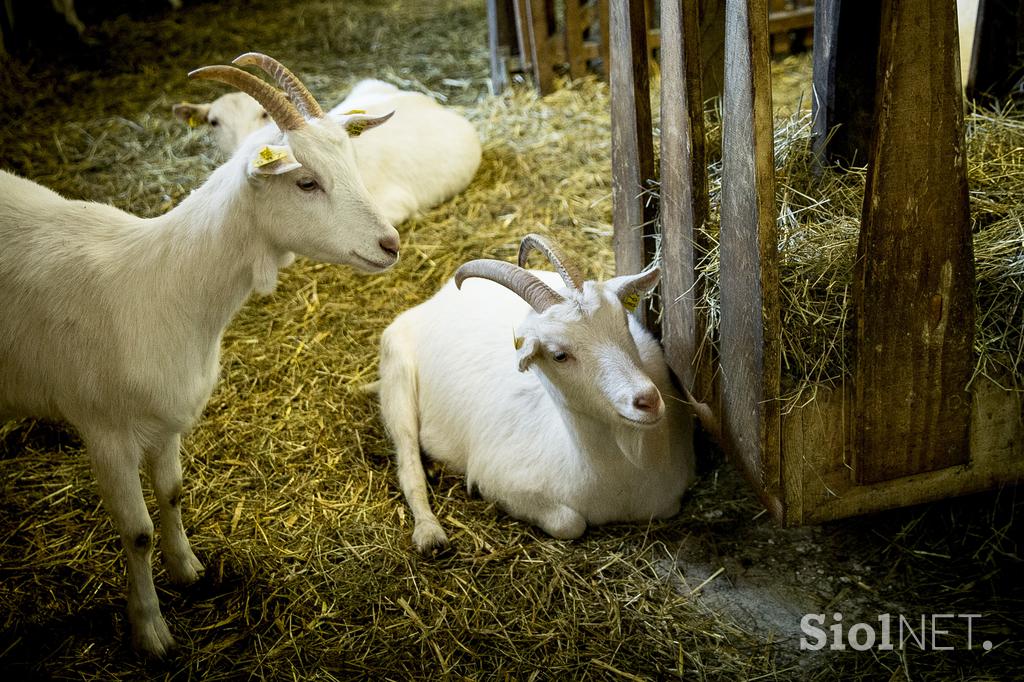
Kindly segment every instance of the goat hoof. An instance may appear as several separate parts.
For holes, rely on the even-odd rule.
[[[175,648],[176,644],[163,618],[159,616],[133,627],[133,644],[136,650],[148,656],[155,658],[162,658]]]
[[[438,556],[450,547],[448,539],[442,528],[435,522],[424,522],[416,525],[413,535],[413,542],[417,550],[421,555],[429,557]]]
[[[189,585],[197,581],[205,573],[205,568],[201,562],[197,559],[190,549],[186,555],[174,557],[167,556],[165,560],[165,568],[172,583],[181,586]]]

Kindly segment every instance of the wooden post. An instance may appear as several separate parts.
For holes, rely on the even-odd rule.
[[[854,430],[854,468],[858,483],[873,483],[968,462],[970,396],[966,389],[973,368],[974,284],[973,254],[969,222],[962,106],[957,74],[959,69],[955,4],[916,0],[891,0],[883,8],[875,137],[871,149],[854,286],[856,324],[853,426]]]
[[[628,274],[639,272],[652,260],[655,247],[653,236],[654,209],[642,194],[648,179],[654,178],[654,165],[644,0],[611,0],[610,12],[611,66],[610,74],[612,139],[612,189],[614,234],[613,241],[617,273]],[[649,314],[641,317],[649,323]]]
[[[513,10],[520,61],[520,66],[524,74],[533,70],[533,47],[528,5],[531,0],[513,0]]]
[[[723,90],[724,76],[724,48],[725,8],[721,0],[700,0],[701,45],[702,83],[703,96],[707,98],[720,96]]]
[[[599,21],[599,50],[602,66],[603,77],[606,81],[610,80],[611,69],[610,46],[611,41],[609,0],[597,0]]]
[[[999,99],[1006,96],[1021,74],[1022,56],[1022,37],[1024,33],[1024,0],[979,0],[974,45],[966,86],[967,96],[973,99]]]
[[[877,59],[882,0],[862,0],[854,6],[841,0],[815,0],[813,71],[813,130],[815,155],[820,165],[837,162],[845,166],[865,164],[874,129]]]
[[[501,94],[508,85],[508,61],[511,56],[511,46],[515,39],[515,21],[513,3],[509,0],[487,0],[488,39],[490,62],[492,94]]]
[[[569,74],[574,79],[581,78],[586,74],[587,68],[586,58],[584,52],[584,27],[583,18],[584,14],[582,9],[581,0],[565,0],[564,42],[566,55],[569,66]]]
[[[542,95],[550,93],[554,88],[554,71],[551,50],[551,36],[553,4],[549,5],[549,0],[525,0],[527,21],[526,23],[531,37],[531,59],[533,67],[535,86]]]
[[[723,173],[720,240],[720,358],[722,393],[722,425],[725,444],[776,519],[783,516],[781,502],[779,383],[780,375],[779,284],[774,186],[773,133],[766,0],[726,0],[725,79],[723,106]]]
[[[770,30],[770,40],[773,54],[789,54],[791,50],[791,43],[788,28],[774,32]],[[786,11],[788,9],[786,0],[770,0],[770,17]]]
[[[678,2],[663,2],[661,6],[661,164],[660,211],[661,221],[663,341],[670,366],[685,387],[701,400],[710,400],[711,360],[710,348],[704,343],[707,330],[707,316],[696,309],[696,304],[702,297],[703,288],[696,278],[696,264],[709,250],[708,238],[703,228],[709,211],[705,149],[705,134],[701,80],[701,39],[697,0],[682,0]]]

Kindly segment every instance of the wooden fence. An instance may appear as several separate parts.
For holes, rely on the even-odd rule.
[[[863,117],[852,139],[820,150],[823,159],[842,155],[865,140],[869,169],[854,284],[855,368],[842,388],[819,386],[812,401],[782,413],[780,396],[781,364],[780,294],[769,51],[769,0],[726,0],[725,71],[723,101],[720,254],[720,316],[715,349],[703,343],[708,323],[696,308],[699,256],[709,248],[707,186],[697,0],[661,2],[661,132],[660,215],[663,263],[662,336],[674,373],[696,396],[712,401],[722,422],[723,446],[776,518],[791,525],[932,500],[1015,482],[1024,477],[1024,401],[982,376],[973,381],[974,273],[968,212],[955,5],[947,0],[896,0],[872,3],[843,14],[841,0],[818,0],[815,7],[815,75],[820,125]],[[615,255],[620,272],[635,272],[654,257],[654,210],[640,191],[655,176],[647,62],[645,1],[611,0],[610,17]],[[863,87],[870,81],[873,96],[850,105],[851,83]],[[877,60],[868,70],[852,53],[852,44]]]

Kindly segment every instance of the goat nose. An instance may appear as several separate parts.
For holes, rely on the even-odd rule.
[[[397,258],[399,253],[400,243],[397,234],[392,234],[380,239],[378,243],[381,249],[393,257]]]
[[[633,401],[633,407],[640,411],[650,413],[655,413],[661,408],[661,397],[656,387],[652,387],[642,392],[635,395]]]

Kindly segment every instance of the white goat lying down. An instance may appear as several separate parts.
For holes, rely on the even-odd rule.
[[[250,73],[228,66],[208,66],[192,72],[189,77],[220,81],[246,91],[263,103],[283,132],[268,127],[252,137],[200,187],[164,216],[144,220],[107,205],[69,200],[29,180],[0,171],[0,413],[0,417],[29,416],[67,420],[79,431],[88,452],[101,497],[119,532],[128,563],[128,612],[137,649],[160,656],[174,642],[161,614],[151,570],[154,528],[145,503],[139,475],[140,464],[148,465],[160,510],[163,560],[171,579],[181,584],[194,581],[204,569],[191,550],[181,520],[182,479],[179,440],[197,421],[217,381],[221,334],[253,289],[273,290],[279,265],[292,251],[320,261],[348,264],[367,272],[381,272],[397,262],[399,243],[398,232],[379,214],[360,180],[349,139],[350,131],[385,120],[364,115],[327,119],[301,83],[283,80],[293,99]],[[251,53],[235,60],[277,72],[272,58]]]
[[[520,244],[519,267],[498,260],[477,260],[464,264],[432,299],[399,315],[382,335],[379,392],[383,420],[396,446],[399,481],[414,515],[413,545],[424,554],[447,546],[447,537],[430,509],[420,451],[466,474],[468,487],[497,502],[513,516],[534,523],[556,538],[577,538],[589,524],[667,517],[678,512],[681,497],[694,476],[693,421],[687,407],[674,398],[661,346],[626,310],[654,288],[661,274],[658,268],[601,282],[583,281],[577,269],[552,242],[531,234]],[[541,249],[559,273],[523,270],[530,250]]]
[[[343,117],[353,110],[378,115],[395,112],[385,134],[371,130],[353,142],[359,168],[365,185],[387,219],[397,224],[422,211],[437,205],[465,189],[475,175],[481,159],[480,141],[472,124],[460,115],[420,93],[400,90],[392,84],[377,80],[363,80],[357,84],[345,100],[327,113],[329,117]],[[194,126],[205,124],[210,126],[218,146],[227,153],[232,152],[247,135],[268,123],[264,109],[252,98],[240,93],[229,93],[207,104],[180,103],[173,107],[176,117]]]

